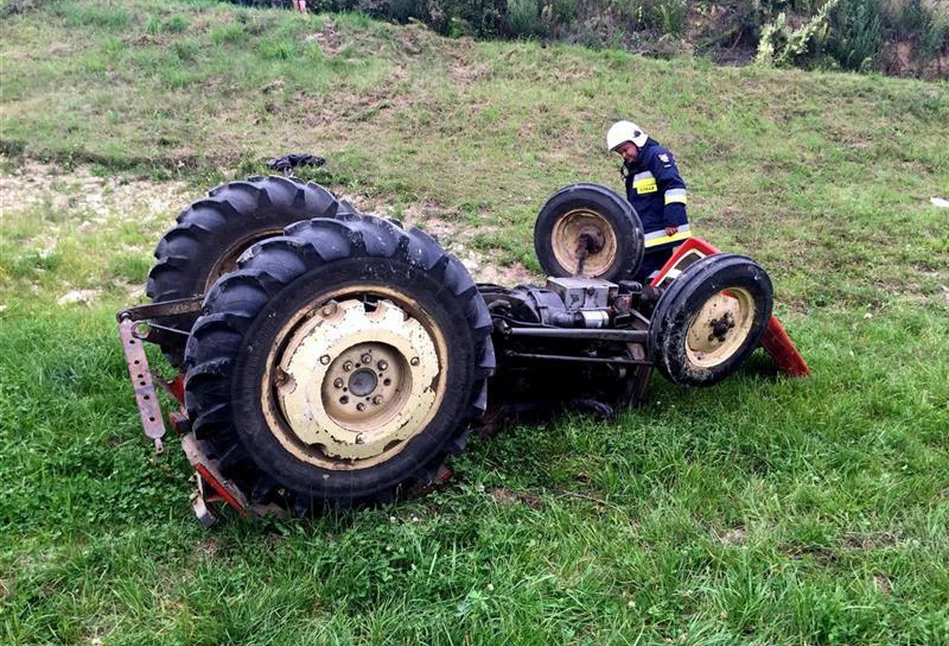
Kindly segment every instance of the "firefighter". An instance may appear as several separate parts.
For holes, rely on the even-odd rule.
[[[638,126],[628,121],[618,121],[609,128],[606,139],[608,150],[618,153],[623,159],[621,174],[625,181],[627,198],[638,214],[642,222],[645,234],[645,252],[642,265],[634,280],[646,283],[657,273],[671,256],[674,248],[691,235],[686,209],[687,198],[686,185],[680,175],[673,154],[650,137]]]

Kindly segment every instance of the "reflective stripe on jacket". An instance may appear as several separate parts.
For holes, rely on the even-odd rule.
[[[650,138],[640,150],[636,161],[625,166],[627,198],[640,217],[646,234],[646,246],[648,250],[676,243],[690,236],[686,210],[687,198],[686,184],[681,178],[672,153]],[[678,227],[678,231],[670,237],[666,235],[664,229],[672,226]]]
[[[688,224],[678,226],[678,230],[673,235],[667,235],[663,229],[645,234],[645,248],[649,249],[663,245],[679,242],[691,236],[690,227]]]

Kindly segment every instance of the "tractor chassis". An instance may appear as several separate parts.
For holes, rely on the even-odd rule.
[[[487,411],[471,430],[481,436],[491,435],[508,421],[540,419],[565,405],[607,420],[619,409],[639,407],[644,401],[656,358],[648,356],[650,316],[664,291],[687,266],[719,251],[705,241],[694,237],[681,246],[648,287],[629,282],[625,294],[612,292],[607,308],[591,294],[605,287],[601,282],[577,283],[558,296],[550,289],[527,285],[511,289],[489,284],[477,284],[492,316],[492,337],[499,363],[489,386]],[[190,498],[194,513],[205,527],[215,523],[214,504],[225,503],[244,516],[288,516],[288,510],[275,504],[258,504],[224,475],[211,451],[192,432],[185,401],[185,376],[183,372],[168,380],[150,370],[143,342],[160,344],[171,335],[190,336],[190,332],[172,327],[178,318],[202,312],[204,296],[126,308],[117,313],[118,328],[145,436],[154,442],[156,453],[163,454],[166,429],[158,397],[159,387],[177,403],[167,418],[173,429],[182,439],[182,447],[195,472],[196,487]],[[787,376],[806,376],[810,371],[776,317],[771,317],[760,343]],[[592,316],[602,316],[608,310],[612,326],[571,327],[567,324],[549,324],[565,310],[556,311],[577,294],[583,294],[580,309]],[[447,481],[453,474],[443,465],[427,485],[413,485],[402,496],[421,495]],[[548,288],[561,281],[588,280],[575,278],[548,280]],[[566,315],[576,316],[576,310],[567,308]]]
[[[195,473],[195,488],[190,497],[193,511],[201,524],[208,528],[216,522],[214,506],[223,502],[244,516],[288,516],[287,510],[274,504],[258,505],[221,473],[218,462],[191,430],[185,402],[184,372],[168,380],[150,369],[144,343],[157,343],[167,335],[188,335],[166,324],[171,318],[202,311],[203,295],[191,298],[130,307],[117,313],[118,329],[145,436],[154,443],[156,454],[163,454],[167,428],[158,395],[159,388],[174,400],[176,408],[168,413],[168,423],[181,439],[182,448]],[[506,349],[502,351],[503,363],[521,367],[537,363],[563,366],[603,364],[622,368],[627,374],[620,397],[607,402],[595,397],[582,397],[566,400],[572,408],[589,412],[602,419],[613,417],[617,408],[638,407],[644,402],[652,369],[646,349],[648,319],[636,313],[638,329],[621,329],[526,327],[513,327],[499,319],[495,321],[494,337],[498,340],[512,340],[522,347],[537,342],[602,342],[623,344],[627,349],[626,356],[589,356],[544,352],[528,352]],[[557,397],[533,396],[511,396],[504,383],[502,370],[500,385],[492,390],[487,413],[471,431],[480,436],[490,436],[508,421],[541,419],[566,401]],[[453,473],[443,465],[430,486],[406,492],[408,496],[421,495],[447,481]],[[486,290],[496,287],[484,285]]]

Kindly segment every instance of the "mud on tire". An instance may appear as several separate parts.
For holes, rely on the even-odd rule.
[[[712,386],[737,370],[758,344],[771,317],[773,301],[773,288],[767,273],[754,260],[728,252],[705,257],[688,267],[669,287],[659,300],[649,324],[648,349],[652,361],[664,376],[677,385],[688,387]]]
[[[188,298],[206,293],[215,280],[224,273],[237,268],[237,259],[242,252],[261,239],[281,234],[284,228],[292,223],[317,217],[334,217],[354,210],[347,204],[339,201],[325,189],[315,184],[288,178],[274,177],[253,177],[245,181],[229,182],[210,191],[208,197],[195,202],[177,216],[177,225],[165,233],[153,253],[158,260],[149,273],[146,290],[153,303]],[[187,335],[168,333],[158,342],[172,366],[181,367]],[[162,325],[184,331],[190,330],[197,316],[187,314],[160,321]]]
[[[194,433],[221,461],[222,471],[257,501],[275,501],[305,513],[316,501],[390,500],[407,483],[431,484],[445,455],[464,450],[468,421],[484,413],[487,379],[494,367],[490,315],[465,268],[422,231],[402,229],[380,218],[357,214],[301,222],[287,228],[285,235],[258,242],[240,261],[240,270],[221,277],[205,298],[205,313],[195,325],[186,351],[186,399]]]

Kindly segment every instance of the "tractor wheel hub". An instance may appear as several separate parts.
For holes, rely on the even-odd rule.
[[[311,320],[295,332],[278,358],[278,379],[273,382],[280,415],[296,439],[310,446],[318,446],[327,457],[347,460],[365,460],[383,455],[414,434],[436,404],[436,384],[440,368],[434,341],[422,324],[390,301],[378,301],[370,311],[362,300],[351,299],[323,306]]]
[[[740,288],[731,288],[714,295],[706,302],[690,325],[688,330],[687,353],[691,362],[698,367],[709,367],[717,365],[728,359],[739,349],[751,330],[754,319],[755,310],[754,299],[747,290]]]

